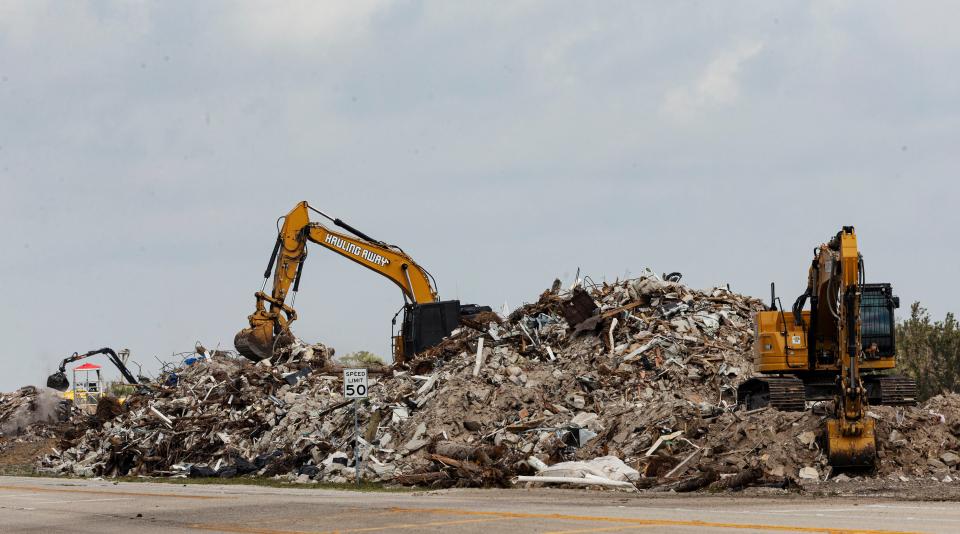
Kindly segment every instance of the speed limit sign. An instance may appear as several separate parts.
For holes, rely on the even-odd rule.
[[[368,392],[367,369],[364,368],[360,369],[344,369],[344,396],[349,399],[360,399],[368,397]]]
[[[343,381],[344,383],[344,396],[348,399],[353,399],[354,409],[354,458],[360,460],[355,462],[356,482],[359,487],[361,469],[362,455],[360,454],[359,423],[360,399],[368,398],[368,390],[367,369],[362,368],[360,369],[344,369]]]

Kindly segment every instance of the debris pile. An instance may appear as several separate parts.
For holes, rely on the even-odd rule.
[[[878,451],[877,473],[884,476],[895,477],[901,480],[933,477],[947,483],[959,478],[957,471],[960,466],[960,395],[951,393],[933,397],[920,407],[901,408],[886,406],[870,406],[868,415],[877,419],[876,428]]]
[[[56,393],[50,390],[41,390],[34,386],[25,386],[12,393],[0,393],[0,436],[17,436],[22,434],[38,423],[52,423],[65,418],[69,412],[69,408]]]
[[[124,407],[87,422],[87,428],[39,462],[45,472],[85,475],[234,476],[239,475],[284,476],[300,481],[348,482],[359,459],[364,480],[420,486],[505,486],[514,482],[589,485],[681,491],[732,489],[761,484],[781,487],[830,475],[820,433],[828,405],[811,412],[782,412],[769,408],[747,411],[735,407],[736,385],[752,375],[753,315],[763,304],[722,287],[699,292],[648,271],[638,278],[564,290],[557,285],[504,318],[489,312],[464,318],[462,326],[439,345],[394,368],[371,369],[369,396],[358,411],[360,459],[354,458],[354,404],[343,397],[341,375],[327,346],[298,344],[259,364],[220,353],[171,372],[161,384],[130,397]],[[871,407],[871,416],[877,418],[879,474],[899,477],[948,476],[959,465],[960,396],[943,396],[917,408]]]
[[[49,451],[51,446],[57,443],[62,430],[57,427],[57,423],[68,418],[71,412],[69,403],[63,402],[61,398],[52,391],[42,390],[32,386],[27,386],[11,393],[0,393],[0,475],[29,475],[34,473],[36,457]]]
[[[429,481],[441,484],[491,485],[516,475],[533,475],[561,462],[586,462],[613,455],[649,478],[684,474],[680,461],[695,449],[708,448],[699,443],[707,433],[708,426],[735,406],[735,385],[751,373],[750,350],[753,340],[752,316],[762,303],[720,288],[699,292],[647,272],[640,278],[565,292],[556,287],[542,294],[536,303],[523,306],[501,323],[492,317],[476,317],[442,344],[409,363],[410,371],[394,375],[390,397],[403,401],[388,408],[392,423],[386,460],[402,466],[401,482]],[[500,448],[499,458],[478,458],[463,465],[449,461],[437,446],[452,442],[469,449]],[[727,420],[717,434],[734,431]],[[409,454],[425,446],[425,454]],[[688,460],[687,469],[697,464]]]
[[[672,456],[693,445],[689,425],[722,416],[735,402],[735,384],[750,372],[749,351],[753,336],[750,316],[761,304],[721,288],[702,293],[647,273],[641,278],[566,292],[554,289],[504,319],[489,312],[470,317],[450,338],[404,366],[379,375],[360,414],[363,477],[408,484],[459,485],[506,485],[514,475],[536,475],[538,465],[615,456],[653,476],[662,475]],[[353,406],[342,398],[339,373],[329,372],[329,354],[318,357],[290,353],[274,358],[273,365],[254,364],[221,355],[179,370],[151,393],[132,396],[120,417],[91,427],[71,447],[46,457],[41,465],[48,471],[85,475],[175,475],[288,474],[327,481],[347,481],[353,470]],[[300,350],[326,352],[321,345]]]
[[[61,450],[55,450],[40,462],[41,471],[86,476],[156,475],[231,476],[257,472],[267,475],[282,473],[307,461],[299,452],[314,448],[301,444],[295,432],[289,432],[307,411],[329,399],[335,380],[331,377],[311,377],[312,373],[320,374],[330,366],[333,351],[322,345],[298,345],[288,348],[274,360],[254,364],[248,360],[219,351],[208,357],[189,358],[187,364],[166,374],[157,384],[131,395],[122,407],[113,398],[105,397],[98,402],[96,417],[74,417],[77,427],[87,427]]]

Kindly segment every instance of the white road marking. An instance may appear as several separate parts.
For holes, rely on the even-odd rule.
[[[98,502],[121,501],[126,501],[135,500],[132,498],[103,498],[99,499],[88,499],[68,500],[46,501],[39,501],[31,504],[60,504],[81,503]]]
[[[928,506],[906,505],[871,504],[861,506],[861,508],[877,508],[895,510],[903,509],[920,510],[928,510],[952,512],[958,512],[958,507],[940,507]]]
[[[734,514],[756,516],[775,515],[786,516],[809,517],[813,515],[820,518],[843,519],[872,520],[878,519],[876,515],[851,515],[847,513],[837,513],[842,512],[865,511],[860,507],[849,509],[829,509],[827,513],[814,512],[809,509],[783,510],[746,510],[714,509],[669,508],[657,507],[641,507],[642,510],[652,510],[668,512],[679,512],[699,514]],[[943,518],[907,517],[908,520],[947,523],[960,523],[960,517],[954,518]],[[958,509],[942,509],[942,511],[958,512]],[[821,506],[815,509],[823,509]],[[925,507],[914,507],[921,509]]]
[[[37,504],[63,503],[82,502],[97,502],[112,501],[133,500],[133,497],[123,497],[121,498],[106,498],[92,499],[70,500],[43,501],[34,503]],[[0,494],[0,498],[10,498],[33,499],[49,498],[48,495],[40,493],[30,493],[26,494]]]

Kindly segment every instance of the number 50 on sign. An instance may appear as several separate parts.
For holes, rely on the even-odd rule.
[[[367,376],[367,369],[344,369],[344,396],[349,399],[356,399],[367,398],[368,383]]]

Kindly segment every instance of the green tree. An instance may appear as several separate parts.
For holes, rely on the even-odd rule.
[[[373,353],[366,351],[358,351],[356,352],[350,353],[338,358],[338,362],[345,367],[351,367],[366,368],[386,365],[383,359]]]
[[[118,381],[113,381],[108,384],[107,390],[113,397],[122,397],[131,395],[136,391],[136,387],[127,383]]]
[[[948,313],[943,321],[932,321],[927,309],[916,302],[911,305],[909,319],[898,322],[896,330],[897,340],[898,366],[900,370],[917,381],[919,399],[924,400],[941,393],[951,391],[960,393],[960,329],[953,313]]]

